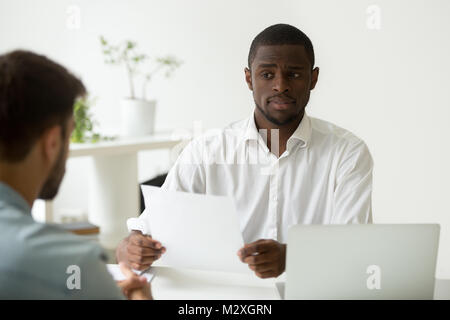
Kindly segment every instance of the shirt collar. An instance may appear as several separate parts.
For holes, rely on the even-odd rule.
[[[3,202],[9,205],[15,206],[19,208],[21,211],[29,213],[31,212],[31,209],[29,205],[25,199],[16,191],[12,188],[6,184],[2,182],[0,182],[0,202]]]
[[[300,147],[305,147],[309,144],[311,136],[311,121],[309,117],[305,112],[301,121],[298,127],[297,128],[288,140],[287,144],[289,145],[291,140],[298,140],[302,143]]]
[[[258,140],[259,134],[254,118],[254,113],[252,112],[251,116],[248,118],[247,125],[245,130],[243,139],[244,141],[251,140]]]
[[[301,142],[301,146],[302,148],[307,146],[310,140],[311,136],[311,121],[309,116],[305,112],[303,117],[299,125],[291,136],[288,140],[286,145],[288,146],[293,142],[291,141],[297,140]],[[252,113],[247,122],[247,126],[244,133],[243,141],[252,140],[258,140],[260,136],[256,125],[254,117],[254,113]]]

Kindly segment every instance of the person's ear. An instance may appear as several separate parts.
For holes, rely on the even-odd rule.
[[[245,74],[245,79],[248,86],[251,91],[253,91],[253,88],[251,76],[251,72],[247,66],[244,70]]]
[[[43,134],[41,138],[42,144],[42,151],[44,159],[50,163],[53,164],[56,160],[60,154],[63,143],[62,137],[61,126],[55,125],[46,130]]]
[[[315,87],[318,80],[319,72],[319,67],[317,67],[312,70],[311,83],[310,90],[313,90]]]

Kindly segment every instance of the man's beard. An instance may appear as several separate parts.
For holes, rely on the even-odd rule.
[[[304,112],[305,111],[301,110],[297,114],[290,117],[283,121],[280,121],[271,116],[270,114],[265,112],[255,101],[255,104],[258,109],[264,116],[267,120],[274,124],[278,126],[283,126],[296,120],[302,112]]]
[[[61,149],[57,159],[51,171],[40,192],[38,198],[45,200],[50,200],[54,198],[58,192],[60,185],[65,173],[65,160],[64,147],[61,147]]]

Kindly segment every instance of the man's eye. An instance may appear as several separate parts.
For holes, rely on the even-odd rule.
[[[274,76],[273,75],[272,73],[264,72],[263,74],[262,72],[262,77],[265,79],[270,79]]]
[[[291,78],[300,78],[301,76],[301,74],[299,73],[291,73],[289,74]]]

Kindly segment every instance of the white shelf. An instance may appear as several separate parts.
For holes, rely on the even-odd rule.
[[[147,136],[128,138],[121,138],[111,141],[103,141],[96,143],[70,143],[69,157],[92,157],[93,170],[89,175],[87,186],[89,190],[89,210],[88,217],[90,222],[100,227],[99,241],[105,248],[114,248],[128,233],[126,226],[126,220],[131,217],[135,217],[139,212],[138,164],[137,157],[139,151],[162,149],[171,149],[184,141],[176,138],[171,133],[162,132]],[[53,222],[52,201],[45,201],[45,222]]]
[[[103,141],[95,143],[71,143],[70,146],[69,157],[94,156],[99,156],[135,153],[142,150],[163,149],[168,149],[174,147],[182,141],[174,138],[170,133],[157,133],[156,134],[142,137],[125,138],[121,138],[111,141]]]

